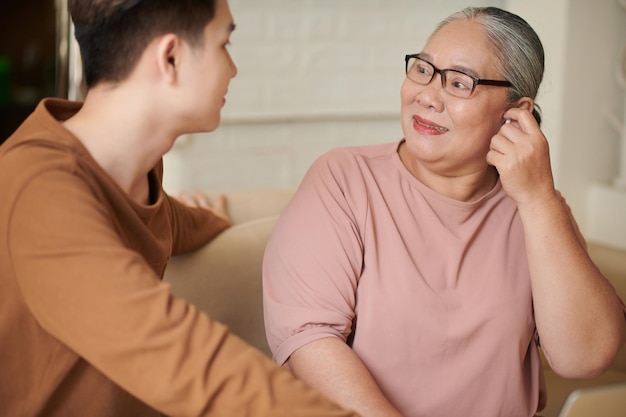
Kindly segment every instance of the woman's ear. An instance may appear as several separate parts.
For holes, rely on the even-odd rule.
[[[517,101],[513,107],[515,108],[519,108],[525,110],[526,110],[532,113],[534,108],[534,100],[529,97],[523,97]]]
[[[539,125],[541,125],[542,119],[540,107],[535,104],[534,100],[528,97],[523,97],[512,107],[519,108],[527,111],[531,113]]]

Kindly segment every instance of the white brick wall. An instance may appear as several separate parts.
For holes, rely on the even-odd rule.
[[[230,49],[240,73],[231,83],[221,126],[214,132],[184,138],[166,157],[165,187],[170,191],[200,189],[215,192],[273,187],[295,187],[314,158],[329,149],[338,146],[397,141],[402,135],[399,123],[399,89],[404,76],[404,54],[418,52],[437,23],[447,15],[468,5],[502,5],[503,1],[428,0],[229,0],[237,28],[232,37]]]

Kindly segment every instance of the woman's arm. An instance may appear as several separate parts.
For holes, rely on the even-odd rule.
[[[610,282],[601,274],[586,252],[586,246],[568,207],[554,187],[550,165],[547,141],[530,113],[520,109],[511,109],[504,115],[516,122],[504,126],[492,140],[491,147],[487,160],[498,169],[503,186],[508,195],[516,201],[523,225],[530,273],[536,324],[544,352],[552,368],[558,373],[566,377],[590,377],[605,371],[624,342],[626,323],[623,306]]]
[[[329,398],[347,408],[353,409],[365,417],[401,417],[400,412],[394,408],[384,395],[362,362],[347,344],[338,338],[329,337],[318,339],[303,346],[294,352],[286,363],[287,367],[298,377],[319,390]]]
[[[263,272],[265,327],[275,361],[285,365],[297,376],[343,406],[355,409],[366,417],[401,417],[400,413],[387,400],[364,364],[346,342],[356,318],[356,295],[363,264],[363,232],[367,210],[367,192],[360,179],[360,172],[351,154],[337,150],[316,161],[309,170],[287,208],[283,212],[273,231],[265,252]]]
[[[535,317],[542,347],[548,361],[554,370],[565,377],[592,377],[598,375],[608,367],[623,344],[626,324],[623,308],[613,287],[593,263],[577,235],[577,226],[569,214],[569,209],[559,195],[518,206],[524,227],[534,304]]]

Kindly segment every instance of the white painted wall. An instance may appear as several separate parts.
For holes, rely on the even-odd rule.
[[[557,184],[568,200],[583,230],[603,244],[602,233],[595,233],[591,216],[603,216],[595,208],[604,206],[604,201],[589,203],[600,194],[590,192],[598,182],[607,183],[618,172],[619,134],[608,124],[608,111],[623,115],[624,94],[612,76],[618,53],[626,38],[626,13],[616,0],[525,0],[477,1],[451,0],[444,2],[421,0],[229,0],[238,27],[232,37],[231,52],[240,72],[231,84],[221,126],[215,132],[184,137],[166,157],[165,187],[170,191],[200,189],[213,192],[278,187],[296,187],[312,161],[323,152],[337,146],[385,142],[400,139],[402,135],[399,123],[399,90],[403,77],[403,55],[420,50],[436,23],[449,14],[468,5],[492,5],[506,8],[521,15],[537,30],[546,50],[546,74],[538,99],[544,115],[543,129],[551,144],[552,162]],[[607,219],[613,223],[626,225],[626,213],[621,217],[612,211]]]
[[[565,82],[562,123],[562,145],[559,151],[562,164],[560,172],[561,188],[568,197],[587,236],[592,240],[626,249],[626,211],[615,209],[619,207],[626,207],[626,191],[619,192],[608,187],[619,172],[620,136],[610,123],[610,115],[620,116],[625,114],[624,104],[626,91],[620,88],[615,75],[621,49],[626,43],[626,9],[615,0],[590,1],[582,0],[570,0],[569,27],[566,48],[567,53],[566,70],[563,75]],[[598,187],[604,190],[599,192]]]

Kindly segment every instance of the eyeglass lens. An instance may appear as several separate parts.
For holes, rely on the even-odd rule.
[[[418,58],[413,57],[408,59],[407,68],[407,77],[413,81],[420,84],[425,85],[429,84],[435,76],[436,72],[440,72],[443,89],[448,93],[458,97],[466,98],[470,96],[474,88],[474,79],[468,75],[458,71],[449,69],[443,70],[436,70],[430,63]]]

